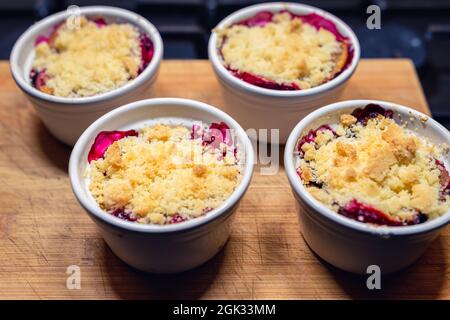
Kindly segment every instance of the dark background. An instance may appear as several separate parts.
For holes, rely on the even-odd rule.
[[[356,33],[361,43],[363,57],[369,58],[388,57],[407,57],[412,59],[417,69],[434,117],[450,129],[450,109],[449,105],[450,87],[450,0],[311,0],[301,2],[319,7],[335,14],[349,24]],[[63,10],[73,3],[80,6],[98,4],[118,6],[137,12],[150,20],[159,30],[163,38],[165,47],[165,59],[207,59],[207,43],[211,29],[225,16],[242,7],[263,1],[241,0],[118,0],[106,1],[84,0],[73,1],[63,0],[0,0],[0,59],[8,59],[13,44],[23,31],[34,22],[52,13]],[[367,30],[366,25],[366,8],[372,4],[379,5],[382,10],[381,19],[381,30]]]

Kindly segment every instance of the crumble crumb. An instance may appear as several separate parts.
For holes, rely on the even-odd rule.
[[[352,115],[348,114],[342,114],[340,117],[340,123],[344,126],[349,126],[355,124],[357,122],[357,118]]]

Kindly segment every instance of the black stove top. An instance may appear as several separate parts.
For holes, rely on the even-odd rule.
[[[417,69],[434,117],[450,129],[450,0],[375,0],[371,1],[361,0],[317,0],[315,1],[301,1],[324,9],[337,15],[351,26],[360,40],[362,49],[362,57],[371,58],[404,57],[411,58]],[[70,4],[82,5],[103,4],[118,6],[133,10],[148,18],[158,27],[164,39],[165,45],[165,58],[190,59],[207,58],[207,41],[211,30],[223,17],[242,7],[264,1],[236,0],[121,0],[104,1],[82,0],[75,1],[53,0],[21,0],[12,2],[0,1],[0,59],[8,59],[12,45],[19,35],[33,22],[57,11],[63,10]],[[373,3],[382,9],[380,30],[369,30],[366,26],[366,8]]]

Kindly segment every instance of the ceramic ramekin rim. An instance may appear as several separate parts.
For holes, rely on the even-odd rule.
[[[149,35],[154,45],[154,54],[152,59],[149,64],[141,74],[121,87],[115,89],[101,94],[88,97],[73,98],[61,97],[46,94],[36,89],[27,81],[23,77],[20,73],[20,67],[18,63],[19,55],[25,44],[33,40],[33,35],[41,30],[48,28],[67,18],[71,13],[67,11],[62,11],[51,15],[37,22],[28,28],[16,41],[10,55],[10,67],[12,76],[19,87],[26,93],[34,98],[53,103],[65,105],[71,105],[75,104],[80,106],[87,105],[94,103],[108,101],[128,93],[139,87],[152,78],[157,71],[163,56],[163,44],[162,39],[156,27],[141,15],[125,9],[109,6],[86,6],[80,8],[80,15],[105,15],[117,17],[134,24],[142,31]]]
[[[252,143],[244,130],[237,121],[224,112],[208,104],[193,100],[181,98],[155,98],[137,101],[117,108],[109,112],[101,117],[88,127],[80,137],[74,147],[69,160],[69,175],[72,189],[77,199],[87,212],[106,223],[125,230],[138,232],[159,234],[176,232],[190,230],[212,222],[233,208],[240,200],[245,193],[250,183],[252,177],[254,164],[254,155]],[[226,201],[219,207],[210,212],[204,216],[187,221],[182,223],[162,226],[154,225],[146,225],[122,220],[111,215],[100,209],[98,205],[91,199],[87,198],[82,191],[84,187],[81,182],[84,178],[79,175],[79,165],[83,160],[81,156],[85,151],[91,147],[92,140],[98,132],[98,128],[108,122],[110,118],[141,108],[161,107],[174,104],[203,111],[211,114],[228,124],[235,132],[238,138],[242,142],[245,149],[245,159],[243,176],[238,186]]]
[[[402,236],[420,234],[434,230],[443,227],[450,222],[450,211],[437,218],[422,224],[410,226],[398,227],[382,226],[378,227],[347,218],[338,214],[327,207],[311,196],[301,182],[296,172],[294,164],[294,151],[301,133],[315,120],[329,114],[337,112],[340,110],[362,106],[371,103],[375,103],[403,114],[412,114],[420,118],[427,117],[427,125],[435,127],[441,134],[445,142],[450,146],[450,136],[448,130],[430,117],[416,110],[405,106],[390,102],[378,100],[348,100],[327,105],[313,112],[304,118],[295,126],[288,139],[285,147],[284,158],[285,171],[292,189],[295,194],[317,213],[336,224],[365,233],[382,236]]]
[[[276,97],[304,97],[322,94],[335,88],[346,82],[355,71],[360,59],[360,44],[353,30],[344,22],[339,18],[332,14],[324,10],[311,6],[302,4],[287,2],[272,2],[268,3],[257,4],[243,8],[234,12],[222,20],[215,28],[223,27],[239,21],[244,18],[263,10],[276,11],[286,9],[303,9],[315,13],[333,21],[338,27],[345,31],[344,35],[348,37],[353,46],[353,57],[349,66],[340,74],[335,78],[321,85],[308,89],[291,91],[275,90],[259,87],[241,80],[234,76],[225,68],[217,51],[217,36],[215,32],[212,32],[208,44],[208,55],[213,67],[222,79],[234,87],[251,93],[257,95]]]

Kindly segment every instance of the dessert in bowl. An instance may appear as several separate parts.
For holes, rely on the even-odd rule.
[[[151,87],[157,75],[163,51],[162,41],[156,28],[144,18],[127,10],[104,6],[80,7],[80,16],[73,17],[71,12],[61,12],[43,19],[26,30],[16,42],[11,53],[10,62],[13,78],[35,107],[38,115],[53,135],[67,144],[73,145],[84,129],[100,116],[118,106],[142,97],[149,96]]]
[[[214,30],[209,42],[209,57],[218,78],[223,88],[226,102],[226,110],[236,117],[246,128],[263,129],[280,129],[279,143],[285,143],[290,131],[298,120],[319,106],[333,100],[341,90],[356,68],[360,52],[358,40],[349,27],[338,18],[322,10],[305,5],[290,3],[268,3],[248,7],[234,13],[223,20]],[[270,140],[260,136],[260,140]]]
[[[342,114],[338,124],[326,124],[311,130],[298,141],[296,169],[300,179],[310,194],[331,209],[342,215],[355,220],[376,225],[401,226],[420,224],[437,217],[450,210],[450,185],[449,174],[444,162],[449,147],[437,145],[398,124],[392,119],[393,111],[374,104],[370,104],[356,109],[350,114]]]
[[[202,216],[220,206],[231,194],[240,182],[242,169],[241,148],[232,142],[230,129],[226,123],[198,124],[187,124],[184,118],[184,124],[158,123],[151,126],[146,126],[139,130],[115,131],[105,131],[98,134],[88,155],[90,184],[89,188],[94,198],[101,208],[113,215],[126,220],[146,224],[156,224],[161,225],[178,223]]]
[[[170,98],[159,98],[139,101],[117,108],[94,122],[82,135],[73,150],[69,165],[69,173],[73,190],[78,200],[98,226],[105,240],[116,255],[132,266],[145,271],[162,273],[183,271],[202,264],[218,252],[225,244],[229,236],[231,219],[250,182],[253,166],[253,152],[251,143],[243,130],[231,117],[211,106],[191,100]]]
[[[380,266],[383,273],[394,272],[415,262],[450,220],[449,155],[450,136],[447,130],[432,119],[412,109],[391,103],[379,101],[356,100],[337,103],[322,108],[305,117],[294,129],[286,144],[285,155],[286,172],[295,197],[303,235],[308,244],[320,257],[339,268],[356,273],[365,273],[367,266],[374,264]]]
[[[316,87],[333,79],[337,76],[348,66],[352,59],[353,48],[348,38],[343,36],[337,29],[333,22],[315,13],[300,15],[287,10],[281,10],[277,12],[262,11],[251,17],[226,27],[215,29],[218,39],[219,53],[227,69],[236,77],[246,82],[259,87],[275,90],[302,90]]]
[[[106,22],[105,18],[99,17],[89,19],[84,16],[79,16],[77,24],[69,18],[55,25],[48,36],[40,35],[35,41],[35,53],[30,74],[30,79],[33,86],[40,91],[54,96],[79,98],[97,95],[119,88],[135,78],[144,71],[153,58],[153,43],[147,34],[142,32],[135,26],[129,23]]]

